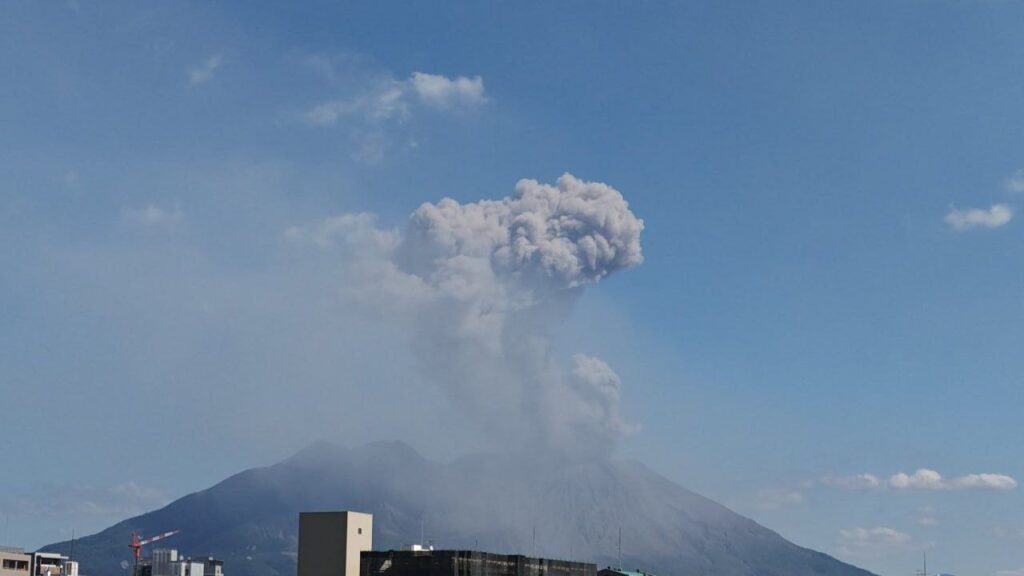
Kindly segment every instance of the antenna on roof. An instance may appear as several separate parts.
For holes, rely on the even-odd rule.
[[[929,576],[927,569],[927,552],[923,550],[923,566],[922,570],[916,571],[916,576]]]
[[[536,558],[536,527],[534,524],[533,528],[532,547],[531,556],[535,558]]]
[[[622,529],[620,524],[618,531],[618,568],[620,572],[622,569]]]

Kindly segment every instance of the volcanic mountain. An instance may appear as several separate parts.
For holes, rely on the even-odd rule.
[[[436,548],[465,548],[592,561],[603,566],[617,563],[620,527],[623,565],[663,576],[872,576],[869,572],[789,542],[776,533],[670,481],[637,462],[603,460],[575,463],[511,454],[478,454],[443,463],[427,460],[404,443],[376,443],[351,449],[320,441],[275,465],[243,471],[207,489],[181,498],[159,510],[131,518],[75,543],[75,555],[86,575],[105,576],[120,574],[131,530],[148,536],[173,527],[184,531],[166,543],[187,555],[213,555],[224,560],[228,576],[293,576],[296,571],[298,512],[345,509],[373,513],[375,549],[388,549],[418,541],[422,525]],[[43,550],[69,552],[70,542],[49,545]]]

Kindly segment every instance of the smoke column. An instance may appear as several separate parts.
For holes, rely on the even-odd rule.
[[[549,336],[551,326],[567,317],[584,288],[616,272],[642,262],[640,238],[644,223],[631,212],[622,194],[606,184],[582,181],[566,173],[552,185],[521,179],[511,197],[461,204],[448,198],[416,208],[403,229],[381,230],[371,214],[344,214],[310,226],[287,230],[290,240],[343,248],[347,295],[354,302],[406,328],[411,349],[426,378],[435,384],[499,446],[513,450],[540,450],[561,456],[582,459],[605,457],[632,428],[619,413],[620,379],[604,360],[579,353],[568,359],[555,358]]]

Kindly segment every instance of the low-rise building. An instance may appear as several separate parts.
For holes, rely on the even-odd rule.
[[[68,566],[69,558],[54,552],[36,552],[32,554],[33,560],[32,576],[69,576],[67,573],[72,567],[77,574],[77,563],[73,563],[75,566]]]
[[[139,566],[139,576],[224,576],[223,569],[223,561],[212,556],[198,557],[182,557],[176,549],[154,549],[151,558],[142,560]]]
[[[530,557],[522,555],[509,555],[469,550],[430,550],[422,549],[405,551],[368,551],[361,554],[362,558],[360,576],[596,576],[596,565],[591,563]]]
[[[178,562],[178,553],[177,549],[159,548],[152,551],[150,562],[151,566],[151,576],[175,576],[172,573],[172,564]]]
[[[0,576],[30,576],[32,563],[32,555],[25,553],[23,549],[17,548],[0,547]]]
[[[619,568],[614,568],[608,567],[598,571],[596,576],[654,576],[654,575],[639,569],[635,570],[627,570]]]

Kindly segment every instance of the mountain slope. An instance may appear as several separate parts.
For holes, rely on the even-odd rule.
[[[204,491],[185,496],[162,509],[136,517],[76,542],[75,553],[87,575],[108,576],[119,573],[119,562],[128,557],[126,543],[132,530],[148,535],[174,527],[184,531],[166,544],[190,555],[212,554],[224,559],[228,576],[293,576],[299,511],[348,509],[374,513],[374,548],[389,549],[418,540],[422,519],[428,537],[440,548],[478,548],[490,550],[589,560],[602,565],[615,563],[620,525],[624,565],[643,568],[663,576],[683,575],[730,576],[871,576],[867,572],[820,553],[797,546],[756,523],[671,482],[638,463],[602,461],[579,464],[556,463],[506,455],[475,455],[444,464],[426,460],[402,443],[378,443],[352,449],[319,442],[277,465],[244,471]],[[67,541],[44,549],[68,552]]]

